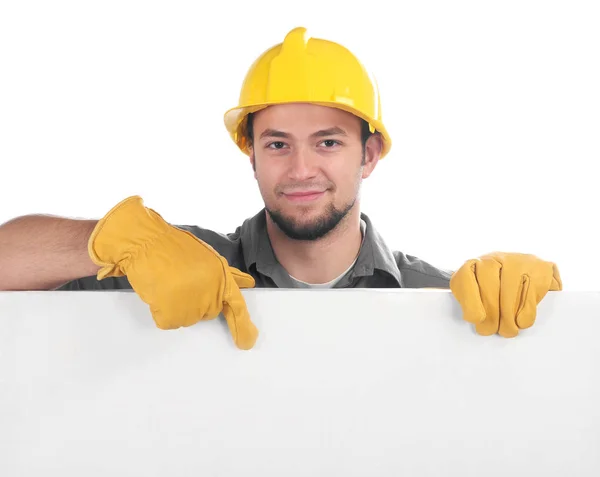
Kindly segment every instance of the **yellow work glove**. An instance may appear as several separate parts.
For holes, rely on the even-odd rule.
[[[133,196],[124,200],[111,209],[106,216],[99,221],[89,240],[88,251],[92,261],[100,267],[97,278],[126,276],[132,287],[144,302],[148,304],[157,327],[161,329],[173,329],[190,326],[201,320],[213,319],[223,313],[236,346],[241,349],[251,349],[257,340],[258,332],[251,320],[240,288],[251,288],[255,286],[254,278],[233,267],[209,245],[190,233],[168,224],[157,212],[144,206],[140,196]]]
[[[464,320],[475,325],[476,333],[486,336],[497,333],[504,337],[516,337],[520,330],[531,327],[535,323],[537,306],[549,291],[562,291],[562,283],[557,266],[551,262],[544,261],[532,255],[524,254],[495,252],[465,262],[462,267],[453,274],[450,281],[451,291],[462,307]]]

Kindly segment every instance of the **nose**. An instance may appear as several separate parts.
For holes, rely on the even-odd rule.
[[[296,182],[305,181],[313,178],[317,176],[317,163],[310,153],[310,152],[303,148],[296,148],[289,157],[288,177]]]

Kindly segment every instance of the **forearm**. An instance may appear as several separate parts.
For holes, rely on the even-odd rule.
[[[77,220],[45,215],[29,215],[14,219],[0,226],[0,290],[51,290],[71,280],[96,274],[99,267],[93,263],[88,254],[88,240],[98,220]]]

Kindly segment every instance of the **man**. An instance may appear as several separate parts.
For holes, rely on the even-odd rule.
[[[469,260],[455,273],[441,270],[420,259],[397,251],[390,251],[368,217],[360,211],[360,186],[391,149],[391,139],[382,121],[379,95],[375,81],[355,56],[343,46],[326,40],[310,38],[303,27],[290,31],[283,42],[266,51],[251,65],[242,87],[239,105],[225,113],[225,127],[238,147],[248,155],[266,208],[227,235],[194,226],[172,226],[135,195],[114,206],[101,220],[71,220],[59,217],[29,216],[17,218],[0,227],[0,289],[52,289],[65,290],[133,288],[149,306],[157,326],[166,330],[186,326],[224,314],[237,347],[244,349],[252,348],[259,334],[249,316],[240,288],[255,287],[303,287],[450,288],[463,308],[465,320],[474,324],[478,333],[512,337],[535,322],[536,306],[549,290],[563,289],[557,266],[526,254],[495,253]]]

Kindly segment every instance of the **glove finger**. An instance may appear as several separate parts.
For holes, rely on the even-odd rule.
[[[516,324],[519,329],[525,329],[531,327],[535,322],[537,314],[537,308],[538,300],[530,286],[530,278],[525,275],[521,294],[521,298],[519,308],[516,315]]]
[[[255,282],[254,278],[250,275],[242,272],[238,269],[234,267],[229,266],[229,270],[235,282],[239,288],[255,288]]]
[[[546,295],[548,291],[558,291],[562,290],[562,281],[557,266],[552,263],[547,263],[546,269],[540,275],[524,276],[520,302],[520,306],[516,314],[516,324],[519,329],[525,329],[531,327],[535,322],[537,314],[537,306]],[[552,275],[549,281],[546,277],[550,274],[550,267],[552,270]]]
[[[516,321],[517,315],[521,313],[525,303],[533,298],[533,294],[529,293],[530,278],[526,276],[517,276],[507,269],[502,272],[501,282],[500,305],[500,324],[498,333],[502,336],[507,338],[518,336],[519,330]],[[527,310],[530,314],[531,307],[527,305]]]
[[[153,306],[150,307],[151,314],[156,325],[158,329],[167,330],[176,329],[180,326],[175,325],[173,320],[168,317],[160,310]]]
[[[476,324],[483,322],[487,318],[480,294],[479,286],[475,274],[476,260],[469,260],[452,275],[450,282],[450,288],[453,294],[461,306],[463,313],[463,319],[469,323]]]
[[[498,307],[500,283],[500,264],[494,260],[477,260],[473,259],[466,262],[451,278],[450,287],[453,293],[461,305],[463,312],[463,317],[466,321],[474,324],[476,332],[481,335],[491,335],[497,333],[499,322],[499,311]]]
[[[475,326],[476,332],[481,335],[486,336],[492,335],[497,333],[500,325],[500,305],[501,275],[502,264],[496,260],[490,259],[478,261],[476,268],[476,274],[479,285],[480,293],[483,306],[486,312],[486,319]]]
[[[239,349],[248,350],[254,346],[258,336],[258,331],[250,317],[245,300],[239,288],[233,279],[233,275],[229,273],[227,288],[227,292],[224,296],[223,309],[223,314],[225,318],[231,334],[236,345]]]

